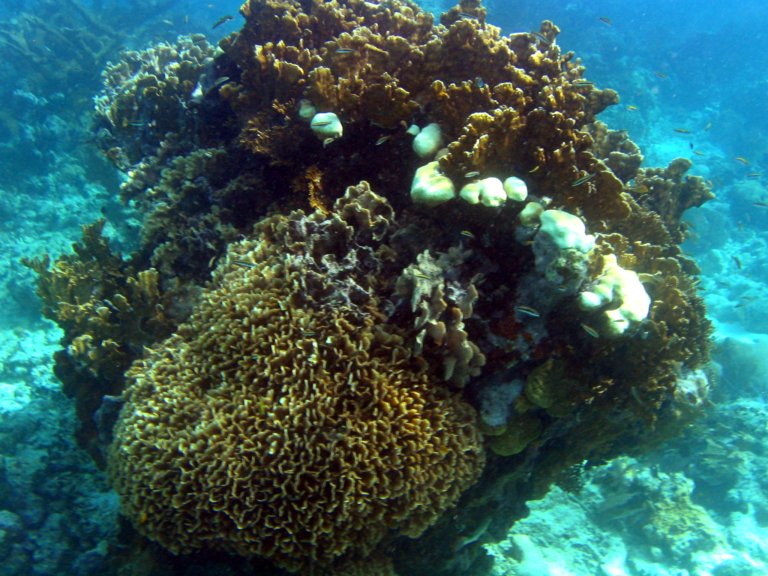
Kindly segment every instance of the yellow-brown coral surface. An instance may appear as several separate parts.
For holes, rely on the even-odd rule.
[[[554,24],[506,36],[488,23],[479,0],[464,0],[434,24],[432,15],[405,1],[248,0],[241,9],[246,25],[215,50],[198,37],[124,56],[129,62],[112,67],[97,106],[97,141],[127,176],[121,192],[144,216],[140,248],[126,261],[109,254],[107,271],[65,287],[93,266],[88,254],[37,265],[46,306],[65,331],[75,375],[94,374],[91,389],[117,395],[129,382],[111,453],[110,474],[128,517],[140,532],[175,553],[211,550],[261,557],[306,574],[365,570],[368,558],[380,558],[379,574],[393,562],[400,576],[485,574],[481,534],[497,538],[525,513],[525,501],[542,494],[571,467],[649,448],[677,431],[706,404],[709,325],[696,286],[696,267],[681,254],[682,213],[711,197],[705,181],[687,175],[688,163],[674,160],[667,169],[641,168],[642,154],[626,135],[594,121],[600,111],[619,100],[614,91],[595,88],[572,53],[561,53]],[[432,161],[436,174],[457,190],[482,179],[515,177],[526,185],[528,205],[505,197],[501,205],[468,204],[461,195],[440,204],[415,204],[409,193],[417,169]],[[598,286],[610,262],[633,278],[648,301],[647,311],[619,333],[609,331],[607,313],[623,307],[624,291],[591,309],[580,306],[580,296]],[[577,221],[595,247],[579,251],[547,241],[538,214],[547,210]],[[102,369],[112,343],[157,319],[164,329],[128,339],[113,373]],[[424,157],[414,149],[414,131],[439,124],[443,150]],[[317,137],[312,114],[334,114],[344,129],[332,138]],[[140,314],[131,319],[114,293],[124,294]],[[497,391],[515,390],[500,403]],[[96,393],[88,417],[102,398]]]
[[[292,569],[370,553],[388,532],[417,537],[479,477],[484,457],[473,408],[434,382],[405,346],[402,333],[383,322],[374,296],[355,304],[330,306],[334,287],[326,280],[317,285],[306,282],[307,260],[329,256],[296,230],[324,225],[351,238],[355,230],[339,216],[343,214],[353,222],[366,222],[365,198],[353,205],[338,203],[332,221],[321,224],[323,216],[304,217],[301,213],[267,219],[257,227],[258,238],[233,245],[194,314],[173,337],[161,343],[130,369],[126,404],[116,430],[109,468],[127,515],[143,533],[177,553],[206,548],[263,556]]]

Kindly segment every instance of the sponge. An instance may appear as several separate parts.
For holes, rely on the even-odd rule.
[[[618,264],[615,254],[606,254],[604,258],[603,271],[589,291],[585,291],[580,294],[579,301],[580,307],[585,310],[593,310],[609,304],[618,303],[616,307],[610,306],[604,313],[608,321],[608,331],[613,335],[623,334],[631,324],[645,319],[649,313],[651,300],[638,276],[634,271],[624,269]]]
[[[422,158],[432,157],[439,150],[442,145],[442,134],[440,126],[434,122],[421,129],[414,139],[412,146],[417,155]]]
[[[578,216],[559,210],[546,210],[540,214],[540,228],[539,233],[548,237],[561,250],[574,249],[587,254],[594,246],[594,236],[586,234],[585,224]]]
[[[413,181],[411,191],[411,197],[414,202],[430,206],[436,206],[452,199],[456,197],[455,186],[451,180],[439,171],[439,161],[432,161],[417,169]]]
[[[343,132],[343,126],[337,115],[331,111],[326,113],[318,113],[313,116],[311,121],[310,126],[314,133],[320,138],[324,140],[335,140],[341,137]]]
[[[497,207],[502,205],[507,199],[507,195],[501,181],[497,178],[493,177],[489,177],[478,181],[474,181],[467,184],[461,189],[460,194],[461,198],[471,204],[476,204],[481,203],[485,206],[490,207]]]

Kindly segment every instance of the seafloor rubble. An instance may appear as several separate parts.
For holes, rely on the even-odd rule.
[[[102,151],[126,174],[121,195],[144,215],[140,248],[128,255],[114,254],[100,234],[101,224],[87,226],[74,254],[52,263],[46,258],[28,262],[38,273],[45,314],[66,331],[56,373],[78,405],[80,443],[107,468],[133,530],[178,556],[170,561],[182,567],[189,555],[230,554],[232,567],[256,561],[307,574],[482,574],[491,566],[481,543],[501,539],[526,510],[525,503],[584,464],[646,450],[680,431],[706,404],[709,325],[696,289],[696,266],[680,253],[682,211],[712,197],[705,184],[677,160],[665,169],[642,169],[640,152],[624,133],[610,131],[595,116],[619,97],[586,81],[580,62],[557,46],[558,27],[544,21],[539,31],[501,36],[478,1],[464,1],[434,22],[432,16],[409,2],[329,2],[252,0],[242,5],[245,27],[213,48],[198,36],[129,53],[106,70],[93,129]],[[138,568],[163,551],[134,536],[118,561]]]

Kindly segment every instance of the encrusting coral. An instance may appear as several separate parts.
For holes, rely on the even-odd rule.
[[[161,310],[175,312],[131,345],[113,374],[100,371],[100,357],[84,351],[78,373],[96,374],[93,386],[117,395],[129,381],[109,468],[127,515],[140,532],[176,553],[217,550],[262,557],[306,574],[363,570],[370,553],[384,573],[392,560],[400,576],[485,574],[489,566],[476,533],[496,538],[525,513],[525,500],[542,494],[572,466],[645,450],[677,432],[706,405],[709,322],[696,288],[697,267],[680,252],[682,212],[712,196],[703,180],[686,176],[686,161],[675,160],[667,169],[641,168],[642,154],[628,137],[596,121],[596,115],[619,98],[587,81],[580,62],[557,46],[558,27],[546,20],[537,31],[501,35],[478,0],[463,0],[439,21],[410,2],[249,0],[241,8],[245,26],[214,49],[197,36],[125,56],[126,63],[112,65],[97,105],[96,139],[126,176],[121,193],[144,217],[140,248],[126,260],[110,254],[103,271],[86,283],[89,293],[106,296],[127,323],[111,295],[135,284],[157,287],[141,310],[139,327]],[[51,314],[65,330],[65,346],[111,341],[114,330],[95,301],[84,323]],[[47,310],[56,311],[58,275],[76,274],[82,256],[36,265]],[[478,422],[476,408],[491,419]]]
[[[434,382],[405,345],[404,333],[382,319],[376,299],[345,265],[362,257],[364,242],[383,231],[388,206],[362,185],[337,202],[330,217],[297,213],[269,218],[258,224],[256,239],[233,244],[194,314],[170,339],[160,343],[128,372],[127,400],[115,433],[109,469],[126,511],[140,531],[177,553],[212,547],[267,558],[293,569],[369,554],[389,531],[417,537],[478,478],[485,459],[473,408]],[[308,273],[339,261],[339,278]]]

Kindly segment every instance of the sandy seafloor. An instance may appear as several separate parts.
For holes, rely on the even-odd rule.
[[[752,206],[768,196],[764,180],[749,179],[733,163],[733,140],[716,138],[716,130],[695,141],[708,161],[697,159],[696,173],[718,180],[717,199],[687,215],[693,231],[685,247],[702,268],[702,287],[715,328],[715,357],[719,380],[710,412],[679,439],[640,460],[625,458],[585,470],[581,485],[554,487],[544,499],[530,503],[531,515],[515,525],[506,540],[486,545],[496,560],[494,576],[686,575],[757,576],[768,574],[768,414],[766,378],[768,371],[768,309],[764,306],[768,276],[768,217]],[[40,316],[31,272],[19,264],[20,258],[65,251],[80,234],[80,226],[106,214],[121,229],[107,228],[115,242],[127,242],[137,223],[116,202],[117,179],[88,146],[87,110],[74,125],[71,114],[55,95],[48,98],[5,86],[5,105],[12,108],[20,129],[0,141],[0,429],[0,574],[95,574],[100,572],[108,545],[116,539],[118,503],[102,475],[75,443],[73,405],[63,394],[51,370],[60,331]],[[647,103],[641,120],[620,109],[607,113],[612,129],[635,125],[638,134],[630,130],[646,154],[646,165],[662,165],[679,155],[692,156],[688,140],[669,136],[676,119],[685,113],[688,126],[706,122],[709,116],[723,115],[716,102],[709,111],[676,101],[666,109],[663,93]],[[602,62],[597,67],[600,73],[609,65]],[[583,57],[590,73],[588,52]]]

